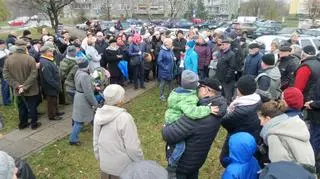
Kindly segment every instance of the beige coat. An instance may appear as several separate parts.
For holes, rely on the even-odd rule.
[[[101,108],[97,109],[94,121],[94,126],[93,143],[94,151],[96,159],[100,161],[100,167],[103,172],[109,174],[116,176],[119,176],[125,167],[129,164],[133,162],[143,160],[143,154],[140,145],[140,141],[138,135],[136,126],[132,117],[125,109],[113,106],[106,105]]]

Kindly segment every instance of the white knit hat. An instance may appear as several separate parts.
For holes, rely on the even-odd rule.
[[[108,105],[116,105],[118,103],[123,101],[125,96],[125,91],[123,87],[119,85],[115,84],[110,84],[112,85],[107,86],[104,91],[103,93],[105,100],[105,104]]]
[[[0,178],[3,179],[12,179],[14,175],[14,172],[15,168],[16,168],[14,159],[9,155],[6,152],[0,151]]]

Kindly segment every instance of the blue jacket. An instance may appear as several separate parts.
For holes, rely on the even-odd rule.
[[[173,78],[174,59],[174,55],[171,49],[168,49],[164,46],[162,46],[160,51],[159,54],[157,62],[158,68],[158,77],[161,81],[161,79],[166,80],[172,80]]]
[[[190,70],[196,73],[197,75],[198,73],[198,54],[193,50],[195,49],[191,48],[187,50],[185,54],[184,61],[184,66],[185,70]]]
[[[48,59],[44,57],[40,57],[40,70],[41,86],[43,91],[45,95],[52,96],[56,96],[59,94],[60,86],[60,77],[58,68],[54,62],[54,61]]]
[[[231,160],[231,162],[226,169],[223,174],[222,179],[257,179],[258,177],[258,172],[260,169],[258,162],[254,156],[253,156],[256,151],[256,143],[254,137],[248,133],[244,132],[240,132],[231,136],[229,142],[229,149],[230,153],[229,156]]]
[[[261,68],[262,54],[260,53],[258,53],[254,55],[250,55],[250,54],[246,57],[244,67],[244,74],[248,74],[250,75],[257,76],[259,72],[259,71]]]

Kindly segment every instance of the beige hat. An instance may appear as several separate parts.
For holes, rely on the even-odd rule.
[[[105,103],[106,105],[110,105],[112,106],[124,101],[125,93],[125,91],[123,87],[119,85],[115,84],[110,84],[112,85],[107,86],[104,91],[103,94],[105,99]]]

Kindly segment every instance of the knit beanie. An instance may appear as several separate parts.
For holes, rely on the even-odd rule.
[[[89,63],[90,62],[83,57],[76,57],[76,61],[79,68],[87,68],[89,64]]]
[[[147,160],[145,161],[141,161],[135,162],[127,166],[124,170],[120,175],[120,179],[164,179],[168,178],[168,172],[164,168],[154,161]]]
[[[304,53],[308,54],[309,55],[316,55],[316,49],[311,45],[307,45],[309,46],[306,46],[302,49]]]
[[[28,30],[24,30],[23,33],[23,35],[24,37],[31,34],[32,33]]]
[[[191,40],[187,42],[186,45],[187,46],[191,48],[194,48],[195,44],[195,41],[193,40]]]
[[[247,96],[245,95],[250,95],[254,93],[255,93],[257,86],[255,80],[255,78],[253,76],[249,75],[245,75],[243,76],[238,80],[237,85],[238,90],[240,91],[242,95]]]
[[[199,82],[198,84],[199,79],[198,75],[192,71],[190,70],[185,70],[182,72],[181,79],[181,84],[182,88],[186,89],[190,89],[194,90],[197,89]]]
[[[71,57],[75,57],[76,56],[76,52],[77,50],[75,46],[71,45],[72,46],[68,46],[67,51],[67,56]]]
[[[105,100],[105,104],[108,105],[115,105],[120,102],[124,100],[125,96],[125,92],[124,88],[119,85],[115,84],[110,84],[112,85],[107,86],[104,91],[103,93]]]
[[[267,54],[263,56],[262,55],[262,60],[264,64],[272,66],[272,64],[273,66],[275,62],[275,58],[274,54]]]
[[[294,87],[289,87],[283,91],[283,98],[286,103],[287,103],[288,107],[293,109],[300,110],[303,108],[304,104],[304,97],[301,91],[298,89]]]
[[[13,158],[6,153],[2,151],[0,151],[0,178],[3,179],[12,179],[14,175],[14,171],[16,166],[15,167],[15,162]]]

